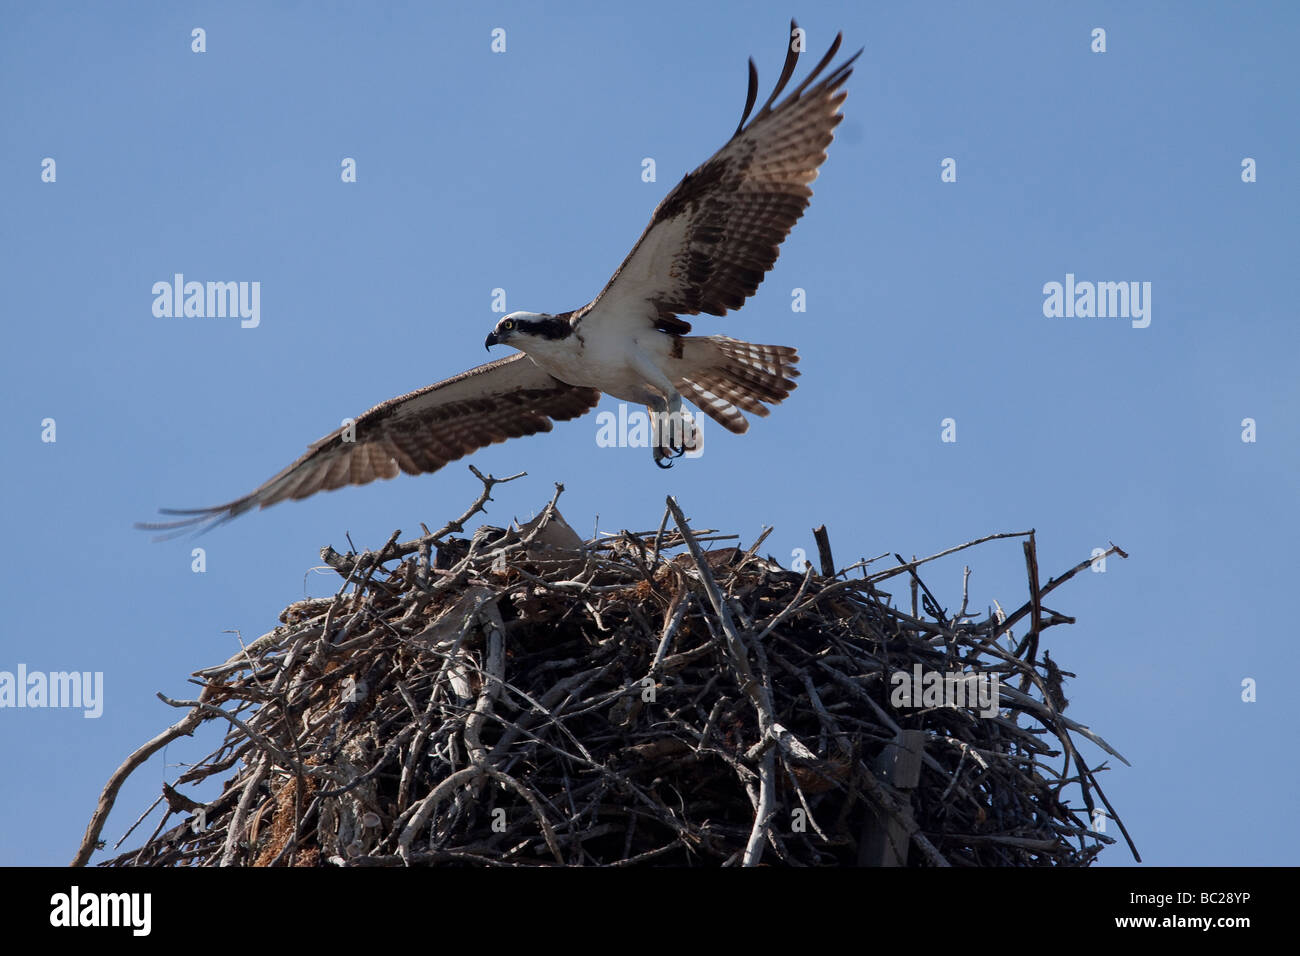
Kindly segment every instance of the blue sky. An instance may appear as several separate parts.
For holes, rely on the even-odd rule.
[[[788,17],[797,15],[817,56],[842,29],[848,51],[865,45],[813,202],[757,296],[726,318],[700,317],[695,330],[799,348],[800,388],[742,437],[708,429],[704,455],[662,472],[644,448],[598,448],[595,415],[470,458],[484,472],[530,475],[498,490],[488,521],[530,517],[563,481],[562,513],[581,531],[655,528],[671,492],[696,523],[752,538],[773,524],[766,548],[784,563],[826,522],[839,563],[886,552],[925,555],[988,533],[1036,528],[1045,578],[1115,541],[1132,555],[1067,583],[1051,604],[1079,622],[1047,632],[1043,644],[1067,671],[1071,710],[1129,758],[1102,780],[1149,864],[1296,864],[1298,779],[1289,727],[1298,647],[1284,601],[1295,581],[1300,338],[1295,303],[1300,157],[1300,8],[1290,4],[660,4],[650,7],[585,4],[6,4],[0,16],[0,244],[7,300],[0,364],[5,613],[0,628],[0,669],[103,671],[104,711],[96,720],[70,710],[0,710],[0,863],[64,864],[72,855],[104,781],[129,752],[180,716],[153,695],[191,696],[185,676],[270,629],[285,603],[334,591],[334,576],[313,573],[322,544],[371,546],[459,513],[479,488],[462,462],[433,475],[342,490],[246,516],[203,537],[157,544],[130,526],[164,506],[212,505],[249,491],[349,415],[482,362],[496,288],[511,310],[564,311],[590,300],[625,255],[662,195],[729,136],[744,104],[746,57],[754,56],[765,96],[780,69]],[[960,604],[962,564],[972,565],[972,604],[1017,607],[1025,598],[1023,558],[1014,540],[932,564],[925,580],[946,603]],[[155,317],[151,287],[178,272],[196,280],[260,282],[260,320]],[[1150,282],[1150,320],[1044,316],[1045,283]],[[183,762],[203,756],[219,737],[210,729],[154,758],[124,787],[105,834],[115,841]],[[1132,863],[1122,845],[1103,852],[1103,864]],[[357,183],[340,182],[343,158],[356,159]],[[206,572],[191,572],[193,546],[206,549]],[[206,53],[191,52],[193,28],[206,30]],[[1257,682],[1257,702],[1242,703],[1242,680]],[[806,290],[807,311],[792,312],[792,290]],[[493,28],[505,30],[506,52],[491,52]],[[956,182],[940,181],[944,159],[956,160]],[[642,181],[644,158],[655,159],[657,182]],[[1094,28],[1105,29],[1106,52],[1092,52]]]

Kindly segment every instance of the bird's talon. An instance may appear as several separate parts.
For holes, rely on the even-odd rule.
[[[657,466],[664,469],[671,468],[674,460],[682,456],[686,450],[684,444],[681,445],[671,442],[654,446],[654,459]]]

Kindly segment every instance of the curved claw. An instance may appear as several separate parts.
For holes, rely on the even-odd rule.
[[[671,468],[674,460],[682,456],[686,452],[685,446],[671,443],[665,446],[659,445],[654,446],[654,456],[655,464],[659,467],[665,469]]]

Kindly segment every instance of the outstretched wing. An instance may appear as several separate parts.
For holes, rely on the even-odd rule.
[[[780,245],[810,203],[811,187],[842,115],[837,111],[847,94],[842,88],[861,49],[813,85],[841,46],[838,34],[829,50],[805,80],[774,108],[773,104],[793,75],[798,55],[793,38],[776,88],[746,127],[757,96],[757,70],[751,58],[746,107],[735,134],[713,157],[687,176],[659,203],[645,232],[597,298],[574,314],[572,321],[648,323],[668,333],[687,334],[692,325],[676,316],[706,313],[719,316],[742,305],[755,291],[778,257]],[[791,20],[792,39],[798,26]]]
[[[136,524],[139,529],[168,531],[222,523],[256,507],[266,507],[287,499],[300,499],[322,491],[394,477],[401,471],[410,474],[429,473],[486,445],[553,429],[552,420],[567,420],[580,416],[596,405],[601,395],[597,389],[570,386],[552,377],[522,352],[478,367],[449,379],[384,402],[359,417],[351,427],[338,430],[312,444],[304,455],[247,495],[219,506],[196,509],[161,509],[163,514],[187,516],[175,521]]]

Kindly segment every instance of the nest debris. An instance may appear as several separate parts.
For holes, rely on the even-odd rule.
[[[1064,714],[1063,670],[1036,649],[1044,628],[1073,621],[1043,606],[1042,598],[1096,559],[1040,585],[1033,532],[998,535],[872,573],[867,560],[836,572],[824,529],[816,530],[821,566],[787,571],[752,547],[700,547],[734,537],[692,530],[672,497],[657,531],[580,540],[555,509],[562,485],[536,520],[508,530],[481,526],[471,539],[456,538],[502,480],[476,473],[484,490],[464,514],[435,533],[359,554],[321,553],[345,581],[333,597],[291,604],[277,627],[221,665],[197,672],[198,699],[166,702],[186,711],[184,718],[132,754],[105,787],[74,864],[88,863],[122,782],[153,753],[211,719],[228,725],[221,747],[178,776],[117,845],[162,802],[167,810],[144,845],[100,865],[492,865],[816,865],[1011,866],[1087,865],[1115,838],[1092,824],[1103,811],[1136,850],[1098,783],[1074,742],[1077,734],[1124,761],[1102,738]],[[1023,539],[1030,598],[1011,615],[945,611],[917,570],[929,560],[997,538]],[[891,692],[892,675],[931,672],[990,675],[999,708],[899,705]],[[201,804],[176,789],[229,772],[219,797]],[[880,586],[893,578],[911,587],[911,610],[898,610]]]

